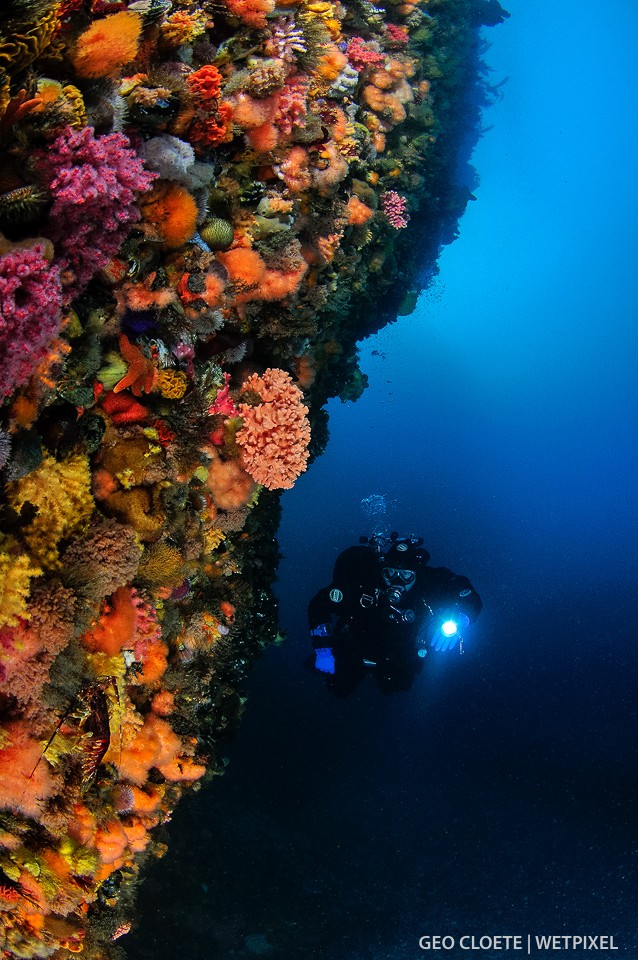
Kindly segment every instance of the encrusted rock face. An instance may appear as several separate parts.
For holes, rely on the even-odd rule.
[[[259,650],[279,637],[272,588],[277,562],[278,490],[289,487],[326,442],[326,398],[355,399],[367,383],[357,366],[356,341],[395,317],[401,304],[415,298],[470,195],[454,190],[450,170],[475,123],[479,0],[423,0],[405,3],[298,2],[279,8],[270,0],[196,1],[12,0],[0,15],[0,716],[0,955],[6,960],[69,956],[108,957],[129,927],[133,890],[147,857],[165,853],[156,831],[184,792],[222,769],[224,746],[242,712],[241,681]]]

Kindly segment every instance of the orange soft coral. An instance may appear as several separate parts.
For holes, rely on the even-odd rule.
[[[255,491],[256,485],[251,476],[245,471],[237,460],[223,461],[214,450],[209,450],[210,454],[213,458],[209,471],[207,485],[212,495],[216,506],[223,510],[234,510],[243,506],[248,502]]]
[[[82,642],[86,649],[96,652],[101,652],[114,657],[120,650],[133,639],[135,624],[135,609],[132,603],[132,597],[130,588],[120,587],[109,600],[104,602],[102,611],[99,620],[82,636]]]
[[[240,283],[251,287],[257,285],[263,277],[266,268],[263,259],[257,252],[247,248],[239,247],[224,253],[220,252],[216,255],[227,270],[232,281],[236,283]]]
[[[267,300],[271,301],[280,300],[293,293],[297,290],[302,279],[308,268],[308,264],[303,262],[295,269],[287,271],[267,270],[259,287],[259,299]]]
[[[196,201],[186,189],[178,184],[163,180],[158,180],[140,202],[140,207],[143,219],[166,248],[170,250],[178,248],[193,238],[196,228],[198,213]]]
[[[261,153],[267,153],[275,149],[279,140],[279,131],[272,123],[268,122],[247,132],[246,137],[249,144],[253,149]]]
[[[335,80],[346,66],[348,62],[348,58],[339,48],[336,44],[332,43],[323,47],[319,58],[317,72],[320,77],[331,82]]]
[[[96,21],[85,31],[78,38],[73,56],[73,65],[79,77],[94,79],[113,76],[119,72],[122,67],[132,61],[137,54],[142,26],[141,19],[137,14],[125,10]]]
[[[254,98],[243,91],[233,97],[233,120],[236,125],[247,131],[258,129],[274,118],[277,108],[277,102],[275,97],[261,98]]]
[[[267,15],[271,13],[275,7],[275,0],[226,0],[226,4],[230,13],[241,20],[247,25],[256,29],[263,29],[267,24]]]
[[[208,307],[213,308],[219,305],[225,285],[224,281],[215,270],[210,270],[205,275],[184,273],[176,288],[182,305],[186,307],[192,304],[199,305],[203,304]],[[197,309],[194,314],[197,315]]]
[[[308,151],[304,147],[295,146],[290,149],[276,168],[279,175],[284,181],[289,192],[295,196],[310,188],[312,181],[312,177],[309,167]]]
[[[151,706],[153,712],[159,716],[168,716],[174,711],[175,707],[174,695],[169,690],[161,690],[153,698]]]
[[[233,299],[234,303],[242,303],[260,298],[260,286],[266,271],[266,266],[263,259],[257,252],[247,248],[238,247],[227,252],[218,252],[217,256],[226,269],[234,286],[234,294]]]
[[[186,77],[188,86],[194,96],[203,101],[217,100],[220,96],[221,88],[222,76],[216,66],[211,64],[207,64]]]
[[[47,763],[42,758],[43,746],[31,737],[26,724],[17,721],[4,728],[0,728],[0,808],[6,808],[15,813],[37,818],[42,815],[42,804],[54,793],[54,782]]]
[[[167,722],[154,714],[149,714],[140,730],[138,730],[132,742],[123,749],[120,758],[114,761],[119,770],[121,778],[141,787],[145,784],[151,767],[156,767],[161,770],[162,766],[171,764],[178,756],[182,749],[181,740]]]
[[[352,195],[348,202],[346,210],[349,224],[356,226],[362,225],[368,222],[374,214],[374,211],[360,200],[356,195]]]
[[[142,670],[137,674],[136,681],[138,685],[142,684],[151,687],[155,686],[162,678],[168,666],[168,647],[160,640],[156,640],[148,643],[142,655]]]
[[[242,449],[242,462],[249,474],[259,483],[271,489],[288,488],[292,487],[296,478],[306,469],[310,436],[310,426],[306,416],[308,409],[303,403],[303,395],[287,372],[270,368],[260,377],[254,374],[243,384],[242,391],[256,394],[263,401],[255,405],[243,403],[238,407],[245,425],[235,436]]]
[[[119,819],[115,818],[111,818],[98,828],[95,835],[94,842],[100,856],[101,862],[106,865],[113,864],[122,857],[128,845],[128,839],[125,831]]]

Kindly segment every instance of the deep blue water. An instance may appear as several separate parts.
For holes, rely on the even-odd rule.
[[[417,948],[421,934],[613,934],[621,960],[638,959],[638,704],[638,479],[638,271],[637,112],[635,68],[638,10],[633,0],[546,4],[510,0],[511,20],[489,32],[491,79],[509,77],[500,100],[485,113],[486,132],[472,158],[482,182],[461,224],[461,237],[441,255],[441,276],[413,313],[362,346],[363,365],[372,386],[356,404],[331,404],[331,440],[326,453],[284,498],[279,596],[287,643],[267,652],[252,671],[247,711],[225,777],[177,810],[169,858],[154,872],[144,893],[145,922],[127,945],[132,960],[176,955],[209,959],[247,957],[403,960],[430,955]],[[434,563],[470,576],[486,606],[467,640],[465,655],[432,656],[410,693],[384,698],[368,683],[346,700],[334,700],[301,664],[307,653],[305,607],[312,593],[327,582],[337,553],[371,530],[361,502],[372,493],[386,497],[388,527],[424,536]],[[444,956],[513,956],[517,953],[451,951]]]

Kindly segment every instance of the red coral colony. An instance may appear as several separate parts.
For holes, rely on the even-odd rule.
[[[242,712],[241,678],[259,650],[278,637],[274,583],[279,499],[327,442],[325,403],[330,396],[356,400],[366,383],[357,366],[356,341],[397,317],[432,275],[440,245],[451,237],[470,193],[454,186],[451,172],[478,119],[481,0],[418,0],[374,5],[366,0],[134,0],[5,0],[0,15],[0,943],[3,960],[118,956],[117,940],[130,929],[132,893],[146,859],[165,851],[155,834],[183,793],[224,767],[223,744]]]

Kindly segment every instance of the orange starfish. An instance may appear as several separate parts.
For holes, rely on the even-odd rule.
[[[113,393],[118,393],[129,387],[135,396],[141,396],[142,392],[151,393],[156,377],[156,370],[151,359],[148,359],[138,347],[130,343],[126,335],[122,334],[119,341],[120,353],[129,366],[126,374],[113,389]]]

